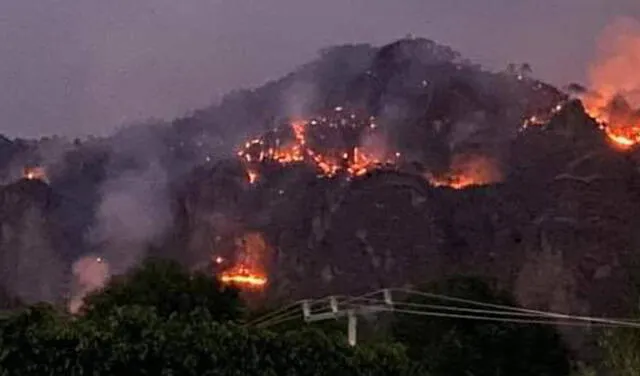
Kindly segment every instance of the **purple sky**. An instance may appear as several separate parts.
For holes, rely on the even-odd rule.
[[[0,133],[17,136],[106,134],[122,123],[149,117],[169,118],[208,104],[230,89],[257,85],[286,73],[298,65],[313,58],[317,50],[325,46],[349,42],[386,43],[410,33],[447,44],[479,62],[493,68],[501,68],[508,62],[530,62],[537,76],[558,84],[584,79],[585,69],[594,52],[596,38],[603,27],[621,15],[640,19],[640,0],[321,0],[0,0]]]

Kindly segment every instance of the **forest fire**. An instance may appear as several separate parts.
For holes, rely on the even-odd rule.
[[[587,114],[596,120],[612,144],[618,148],[624,150],[634,148],[640,141],[640,109],[632,109],[625,99],[617,95],[612,98],[607,100],[598,98],[586,97],[583,101]]]
[[[603,126],[604,131],[608,137],[614,144],[620,148],[625,149],[629,149],[635,147],[640,141],[640,120],[639,118],[637,125],[626,127],[619,127]]]
[[[283,165],[298,163],[307,163],[317,169],[319,176],[330,177],[343,173],[348,177],[360,176],[377,167],[384,164],[394,164],[400,155],[399,153],[388,156],[373,145],[361,145],[363,140],[374,135],[377,127],[373,117],[364,118],[345,111],[338,106],[334,111],[326,116],[311,119],[294,121],[287,127],[277,129],[259,138],[247,142],[237,154],[245,164],[249,180],[252,184],[260,179],[260,165],[267,162],[271,162]]]
[[[264,271],[264,261],[268,254],[269,249],[264,237],[259,233],[255,232],[246,234],[236,241],[236,259],[235,264],[221,273],[220,277],[220,281],[225,284],[234,285],[242,289],[261,289],[267,284],[268,280],[266,273]],[[220,258],[215,259],[216,264],[222,264],[223,260]]]
[[[260,180],[260,172],[264,163],[274,163],[284,165],[299,163],[307,163],[317,169],[319,177],[332,177],[342,173],[347,178],[361,176],[383,165],[391,165],[396,166],[402,155],[398,152],[388,152],[386,142],[379,132],[373,117],[362,117],[346,111],[339,107],[326,116],[303,121],[294,121],[287,127],[282,127],[246,143],[237,154],[244,163],[248,180],[252,184]],[[450,171],[441,177],[430,173],[425,177],[433,186],[446,186],[456,189],[462,189],[469,186],[489,184],[500,179],[494,162],[483,156],[467,156],[463,157],[458,155],[453,159]],[[560,111],[562,106],[558,105],[554,111]]]
[[[601,127],[615,146],[624,150],[633,148],[640,143],[640,75],[637,68],[640,60],[640,23],[631,19],[622,18],[605,29],[598,42],[598,58],[591,66],[589,70],[589,77],[590,85],[593,91],[585,94],[583,101],[587,113],[601,124]]]
[[[450,170],[444,176],[438,176],[431,174],[427,174],[427,179],[434,187],[445,186],[455,189],[460,189],[494,183],[501,179],[501,174],[497,167],[496,162],[486,156],[472,155],[456,155],[453,159]]]
[[[224,273],[221,277],[221,281],[226,284],[234,284],[251,287],[261,287],[267,284],[267,278],[261,275],[253,273],[251,270],[243,266],[238,267]]]
[[[545,114],[541,114],[533,115],[526,119],[525,120],[522,125],[522,129],[525,129],[529,127],[536,126],[543,126],[549,123],[552,117],[559,113],[564,107],[566,103],[562,102],[554,106],[549,112]]]
[[[449,187],[455,189],[461,189],[473,186],[482,185],[469,176],[461,175],[454,175],[448,174],[443,177],[437,177],[433,175],[429,175],[428,180],[433,186],[440,187],[444,186]]]

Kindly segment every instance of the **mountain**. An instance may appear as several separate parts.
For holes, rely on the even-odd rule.
[[[239,90],[215,105],[168,123],[150,123],[127,127],[108,138],[54,142],[0,139],[0,171],[15,182],[2,187],[0,251],[3,269],[46,248],[49,256],[36,256],[67,276],[70,263],[82,255],[98,252],[117,270],[125,270],[147,254],[176,258],[192,268],[210,268],[224,275],[240,265],[269,279],[261,299],[283,300],[334,294],[355,294],[386,286],[413,285],[459,273],[489,276],[515,292],[521,304],[529,307],[595,315],[625,313],[630,306],[630,268],[636,256],[639,194],[637,151],[613,148],[603,128],[586,114],[582,104],[552,86],[531,77],[527,69],[490,72],[462,58],[456,51],[424,38],[403,39],[384,46],[350,45],[324,49],[318,58],[282,78],[250,90]],[[20,276],[9,274],[1,282],[20,298],[34,296],[19,287],[49,285],[48,280],[20,282]],[[47,173],[47,182],[16,180],[25,165],[42,165]],[[39,298],[53,299],[47,290]]]

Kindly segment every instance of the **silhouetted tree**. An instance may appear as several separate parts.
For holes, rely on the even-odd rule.
[[[536,325],[481,321],[468,319],[416,316],[408,314],[398,314],[392,328],[395,339],[408,346],[409,355],[415,360],[423,362],[428,370],[434,375],[459,376],[473,375],[478,376],[515,375],[523,376],[566,375],[571,371],[567,351],[557,332],[552,327]],[[443,295],[488,303],[514,306],[514,300],[507,294],[497,290],[487,283],[479,279],[459,277],[425,286],[422,290]],[[453,304],[423,297],[409,300],[413,304]],[[455,307],[478,308],[477,306],[466,306],[456,303]]]
[[[243,315],[244,307],[237,290],[223,285],[213,276],[200,273],[190,273],[177,263],[172,261],[150,259],[127,275],[114,279],[102,290],[86,298],[83,310],[86,315],[93,316],[100,316],[119,307],[136,305],[154,307],[160,316],[167,317],[173,314],[188,314],[197,309],[207,311],[213,319],[222,321],[239,319]]]
[[[414,376],[425,375],[409,361],[401,348],[396,346],[352,347],[316,331],[293,332],[280,335],[260,330],[242,328],[231,324],[225,325],[213,321],[200,314],[176,315],[167,318],[158,315],[153,307],[128,306],[116,308],[105,315],[104,320],[95,321],[86,316],[72,320],[59,318],[52,310],[29,312],[17,315],[0,328],[0,344],[2,351],[0,358],[0,375],[79,375],[90,374],[113,375],[191,375],[195,376],[270,375],[322,376],[328,375],[363,376]]]

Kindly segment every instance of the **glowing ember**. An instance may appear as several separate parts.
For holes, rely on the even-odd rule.
[[[431,184],[436,187],[443,186],[449,187],[455,189],[461,189],[473,186],[482,185],[474,180],[473,178],[466,176],[454,176],[436,177],[432,175],[427,178]]]
[[[248,179],[251,184],[255,183],[258,179],[259,175],[257,172],[251,170],[247,170]]]
[[[238,267],[223,273],[220,279],[223,283],[240,285],[252,287],[261,287],[267,284],[267,278],[261,275],[252,273],[251,271],[243,266]]]
[[[23,178],[25,179],[32,180],[36,180],[47,181],[47,179],[46,170],[42,167],[25,167],[23,170]]]
[[[271,162],[283,165],[297,163],[307,163],[315,167],[321,176],[330,177],[343,173],[349,177],[362,175],[383,164],[394,164],[400,155],[396,153],[390,157],[385,155],[377,145],[361,145],[362,140],[372,137],[377,128],[371,117],[366,119],[359,118],[354,114],[350,114],[341,107],[337,107],[334,112],[325,117],[316,118],[304,121],[294,121],[287,127],[278,129],[260,138],[249,141],[244,146],[237,154],[242,160],[246,166],[249,182],[253,183],[259,180],[259,172],[262,163]]]
[[[522,129],[525,129],[529,127],[536,126],[543,126],[549,123],[552,117],[559,113],[564,107],[566,103],[562,102],[554,106],[548,113],[544,114],[539,114],[531,116],[524,121],[522,125]]]
[[[260,233],[250,233],[237,240],[236,249],[237,262],[230,268],[223,271],[220,276],[220,281],[225,284],[230,284],[235,285],[241,288],[255,289],[256,288],[261,289],[267,284],[268,280],[266,273],[264,271],[264,260],[269,249],[266,242]],[[220,265],[225,261],[220,257],[216,257],[215,263]]]
[[[485,156],[471,155],[456,155],[453,159],[449,172],[443,176],[436,176],[428,173],[427,178],[433,186],[446,186],[455,189],[461,189],[473,186],[478,186],[490,184],[500,180],[502,177],[495,161]]]

